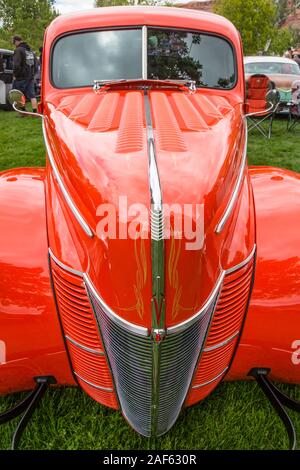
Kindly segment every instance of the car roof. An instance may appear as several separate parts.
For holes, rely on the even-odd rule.
[[[244,57],[244,62],[245,64],[252,63],[266,63],[271,62],[284,63],[288,63],[295,64],[297,63],[293,60],[288,58],[283,57],[271,56],[248,56]]]
[[[12,53],[15,53],[11,50],[4,49],[0,48],[0,53],[14,54]]]
[[[80,31],[88,29],[131,26],[133,25],[138,26],[144,25],[149,26],[182,28],[187,29],[202,30],[228,37],[235,44],[239,43],[239,38],[237,30],[231,22],[224,17],[211,13],[183,8],[169,7],[139,6],[123,6],[119,7],[104,7],[60,15],[52,21],[47,30],[47,39],[51,41],[62,34],[72,31]]]

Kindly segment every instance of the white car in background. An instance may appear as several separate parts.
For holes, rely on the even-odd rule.
[[[278,111],[287,111],[286,104],[291,101],[292,95],[292,83],[296,80],[300,80],[300,70],[299,66],[295,61],[288,58],[269,56],[249,56],[244,58],[244,63],[246,82],[250,75],[259,74],[263,74],[269,77],[270,79],[275,85],[280,94],[281,103]]]

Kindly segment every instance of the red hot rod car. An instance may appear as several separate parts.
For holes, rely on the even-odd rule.
[[[162,8],[106,8],[58,17],[49,26],[45,35],[40,112],[47,155],[46,167],[14,169],[0,173],[0,394],[29,390],[29,396],[14,408],[0,415],[0,423],[22,414],[13,439],[13,448],[17,445],[26,422],[48,385],[77,385],[98,402],[120,411],[138,433],[153,438],[167,432],[175,422],[182,408],[203,400],[224,380],[256,379],[279,413],[288,430],[292,448],[296,445],[295,431],[285,407],[300,409],[299,404],[285,395],[273,384],[272,380],[300,384],[300,176],[292,172],[270,167],[247,167],[247,125],[242,45],[239,34],[230,22],[216,15],[166,7]],[[11,99],[16,110],[22,97],[12,90]]]

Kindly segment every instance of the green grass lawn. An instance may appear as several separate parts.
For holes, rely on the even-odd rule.
[[[177,422],[170,432],[158,440],[157,449],[283,449],[288,447],[288,440],[282,424],[255,383],[223,383],[205,400],[197,405],[182,412]],[[33,417],[21,441],[20,449],[147,449],[148,441],[131,430],[119,413],[101,406],[88,397],[83,391],[73,388],[49,390],[45,398]],[[14,113],[0,111],[0,170],[21,166],[38,166],[44,164],[45,151],[43,146],[40,120],[31,118],[21,119]],[[290,133],[286,133],[286,121],[280,120],[274,123],[273,138],[269,141],[260,136],[250,136],[249,149],[249,162],[253,165],[270,165],[284,167],[300,172],[300,129]],[[0,427],[0,449],[9,449],[11,437],[17,420]],[[0,413],[11,406],[24,395],[18,394],[0,398]],[[300,400],[300,387],[282,385],[282,389]],[[291,412],[296,424],[300,437],[300,416]]]

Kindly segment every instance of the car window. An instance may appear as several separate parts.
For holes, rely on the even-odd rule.
[[[55,85],[60,88],[67,88],[87,86],[92,85],[95,80],[110,80],[136,78],[142,78],[142,30],[140,29],[88,32],[69,35],[62,38],[56,43],[53,53],[52,68],[52,78]]]
[[[207,34],[178,30],[173,30],[158,28],[147,28],[147,42],[144,49],[142,28],[96,31],[70,34],[59,39],[54,46],[52,56],[52,83],[59,88],[66,88],[90,86],[97,80],[111,80],[147,78],[152,79],[175,79],[194,80],[198,86],[204,87],[228,89],[233,87],[236,81],[235,60],[233,49],[229,42],[222,38]],[[144,52],[147,47],[147,56]],[[144,66],[147,59],[147,67]],[[143,61],[143,52],[145,56]]]
[[[3,54],[3,69],[7,71],[12,71],[13,69],[13,55],[11,54]]]
[[[148,28],[148,78],[161,79],[188,79],[195,80],[197,85],[202,87],[219,88],[231,88],[234,84],[236,80],[234,56],[232,48],[227,41],[219,37],[211,35],[186,31],[174,30],[156,29]]]

